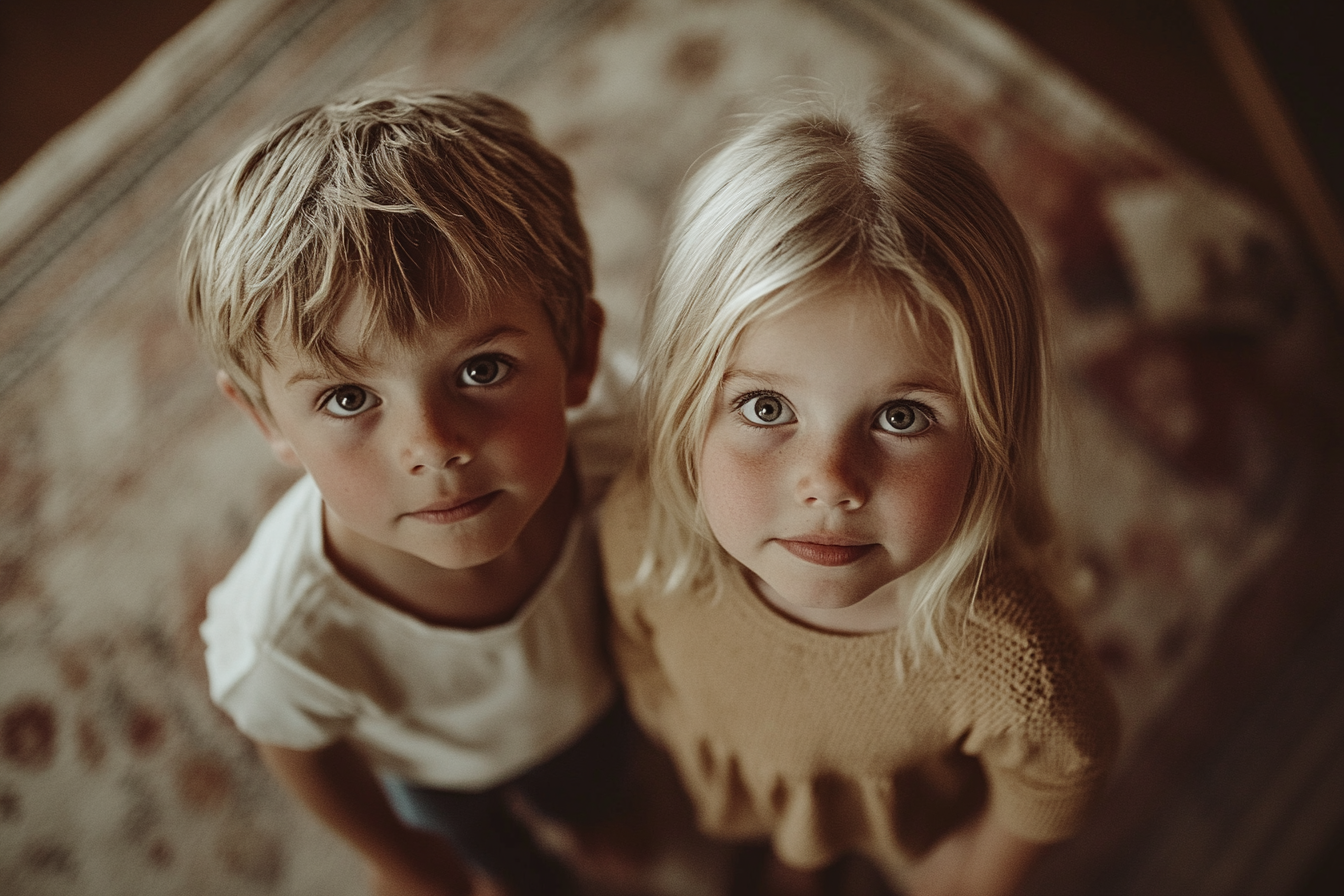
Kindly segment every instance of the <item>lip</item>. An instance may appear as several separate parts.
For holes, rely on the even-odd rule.
[[[840,567],[856,562],[878,546],[873,543],[863,543],[850,539],[821,535],[807,535],[796,538],[784,539],[776,539],[776,543],[796,557],[812,564],[828,567]]]
[[[477,497],[464,500],[452,499],[436,502],[419,510],[405,514],[405,517],[433,524],[447,524],[466,520],[486,510],[501,492],[493,491]]]

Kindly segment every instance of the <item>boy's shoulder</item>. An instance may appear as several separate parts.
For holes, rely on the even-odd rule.
[[[259,523],[249,544],[224,579],[211,590],[207,602],[207,617],[201,628],[206,638],[239,637],[258,642],[277,639],[286,627],[318,593],[333,586],[335,575],[324,555],[321,496],[311,478],[304,476],[291,486]]]

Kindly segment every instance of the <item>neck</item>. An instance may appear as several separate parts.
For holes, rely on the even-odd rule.
[[[333,564],[346,579],[374,598],[430,624],[463,629],[479,629],[508,622],[530,598],[560,556],[579,497],[578,479],[571,463],[567,463],[555,487],[512,544],[503,554],[484,564],[463,569],[446,569],[391,549],[353,552],[343,551],[330,538],[331,525],[327,524],[326,553]]]
[[[824,608],[800,606],[785,600],[762,579],[749,573],[748,577],[755,590],[765,602],[780,614],[818,630],[844,634],[865,634],[892,630],[900,626],[906,618],[907,604],[903,591],[891,583],[879,589],[857,603],[843,608]]]

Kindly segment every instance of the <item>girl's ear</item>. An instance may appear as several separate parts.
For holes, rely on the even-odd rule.
[[[566,403],[568,407],[577,407],[586,401],[599,364],[601,339],[605,325],[605,311],[595,299],[588,298],[585,305],[582,339],[576,356],[571,363],[566,382]]]
[[[241,410],[255,425],[269,444],[278,460],[285,465],[301,469],[303,465],[294,449],[267,414],[257,408],[237,386],[230,376],[224,370],[218,370],[216,376],[216,382],[221,391],[227,399]]]

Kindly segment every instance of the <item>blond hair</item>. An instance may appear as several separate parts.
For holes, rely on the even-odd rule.
[[[183,313],[205,348],[254,405],[265,411],[259,380],[262,364],[273,362],[274,340],[282,340],[326,368],[351,363],[336,351],[332,330],[353,293],[361,289],[370,300],[361,341],[388,334],[403,341],[460,309],[470,311],[511,289],[536,295],[547,313],[561,349],[572,362],[582,346],[585,305],[593,286],[589,244],[576,208],[573,179],[565,163],[538,143],[524,113],[500,99],[476,92],[362,94],[303,111],[258,136],[201,180],[192,199],[182,257]]]
[[[749,325],[837,282],[862,286],[907,321],[948,342],[974,445],[974,470],[953,536],[922,571],[905,629],[912,647],[941,649],[947,611],[959,598],[968,606],[987,561],[1029,565],[1047,554],[1053,533],[1041,482],[1046,346],[1035,264],[1020,227],[981,167],[951,140],[917,116],[868,110],[846,114],[815,103],[764,118],[731,141],[694,175],[681,196],[642,341],[641,374],[642,441],[636,464],[651,483],[650,536],[639,577],[661,580],[669,591],[690,581],[721,588],[737,567],[713,539],[699,501],[700,457],[717,393],[738,340]]]

